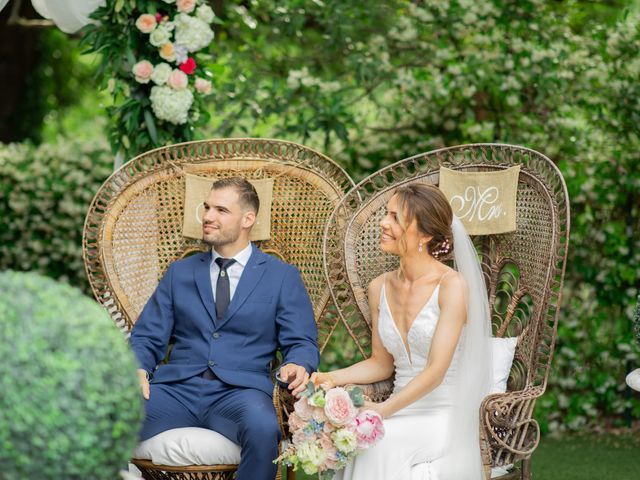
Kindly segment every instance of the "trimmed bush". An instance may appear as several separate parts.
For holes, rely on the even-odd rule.
[[[76,289],[36,274],[9,271],[0,273],[0,386],[0,454],[1,476],[4,480],[49,479],[78,479],[115,480],[125,465],[135,445],[143,415],[142,400],[136,375],[136,362],[124,338],[103,309]]]

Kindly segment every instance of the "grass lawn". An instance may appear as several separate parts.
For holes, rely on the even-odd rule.
[[[640,435],[633,436],[629,434],[620,436],[607,435],[579,436],[571,436],[559,438],[544,437],[533,457],[533,479],[538,480],[640,480]],[[317,480],[317,476],[308,476],[300,471],[297,475],[297,480]]]

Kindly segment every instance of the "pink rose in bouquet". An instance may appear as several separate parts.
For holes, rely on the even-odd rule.
[[[313,414],[314,408],[309,405],[306,397],[302,397],[294,404],[294,408],[295,412],[299,418],[305,421],[310,420]]]
[[[356,417],[357,410],[347,391],[340,387],[334,387],[325,394],[325,404],[324,411],[328,419],[334,424],[340,426],[348,424]]]
[[[355,417],[355,431],[359,448],[361,449],[368,448],[378,442],[378,440],[384,436],[384,426],[381,418],[379,414],[372,410],[364,410]]]
[[[292,412],[289,416],[288,422],[291,430],[298,430],[303,428],[306,423],[306,421],[300,418],[301,417],[294,412]]]

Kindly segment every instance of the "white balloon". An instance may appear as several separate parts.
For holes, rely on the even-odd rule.
[[[74,33],[86,25],[91,22],[89,15],[98,7],[104,5],[105,0],[32,0],[33,7],[41,16],[47,19],[51,19],[61,30],[67,33]],[[6,0],[0,0],[1,3]]]

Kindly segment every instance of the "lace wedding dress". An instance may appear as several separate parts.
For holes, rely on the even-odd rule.
[[[443,460],[449,446],[453,421],[456,369],[459,362],[459,349],[457,349],[443,382],[429,394],[384,420],[385,437],[373,447],[360,453],[344,470],[337,473],[334,480],[438,480],[442,476],[440,472],[448,467]],[[425,368],[431,344],[440,313],[438,298],[440,283],[438,283],[431,296],[422,308],[410,327],[407,337],[407,348],[393,319],[386,297],[384,283],[380,295],[378,330],[383,346],[394,357],[395,375],[393,395],[397,393]]]

